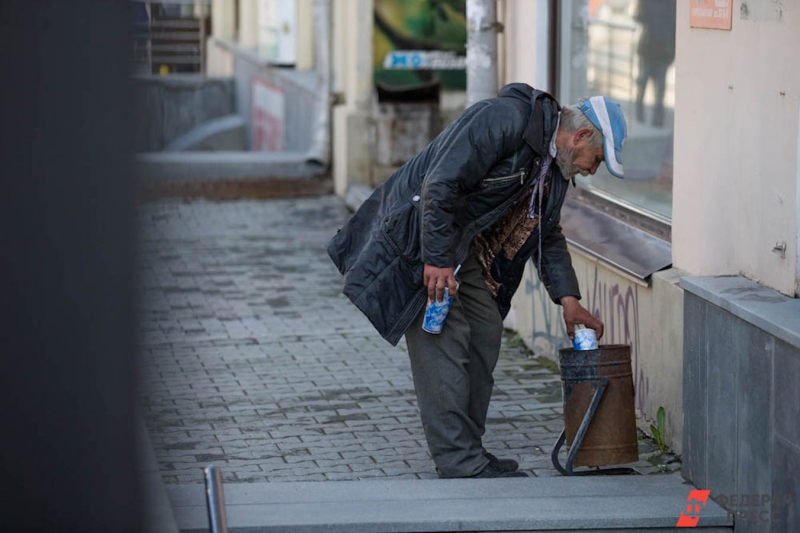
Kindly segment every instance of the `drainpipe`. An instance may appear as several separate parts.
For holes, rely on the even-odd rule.
[[[499,27],[497,20],[496,0],[467,0],[467,27],[468,31],[467,44],[467,107],[478,101],[496,96],[498,88],[497,75],[497,35]]]
[[[798,122],[798,143],[797,150],[796,201],[795,207],[796,217],[796,238],[795,250],[796,254],[795,277],[795,296],[800,298],[800,116]]]
[[[331,13],[329,0],[314,0],[314,30],[315,34],[314,49],[314,61],[317,78],[317,97],[315,101],[315,114],[311,146],[306,157],[307,161],[328,168],[330,163],[330,145],[331,137],[330,133],[331,123],[330,117],[331,109],[331,48],[330,43]]]

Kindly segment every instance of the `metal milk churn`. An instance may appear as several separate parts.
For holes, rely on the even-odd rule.
[[[629,345],[606,345],[593,350],[578,350],[567,348],[559,351],[559,364],[561,372],[565,426],[552,452],[552,461],[557,470],[565,475],[598,473],[617,474],[638,472],[628,468],[623,468],[574,472],[573,466],[586,466],[595,467],[628,463],[638,461],[638,444],[635,418],[634,389]],[[562,467],[557,454],[565,441],[567,445],[568,455],[566,467]]]

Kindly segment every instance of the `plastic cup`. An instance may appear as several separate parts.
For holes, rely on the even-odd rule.
[[[584,329],[576,329],[573,340],[573,348],[576,350],[595,350],[598,348],[596,334],[593,329],[586,328]]]
[[[425,312],[422,328],[426,332],[434,334],[440,334],[443,328],[445,320],[452,304],[454,298],[449,295],[449,288],[445,286],[443,299],[440,301],[431,301],[428,305]]]

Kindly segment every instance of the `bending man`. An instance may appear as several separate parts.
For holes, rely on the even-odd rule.
[[[562,109],[552,96],[521,83],[505,86],[497,97],[476,103],[377,189],[330,242],[327,251],[344,277],[344,292],[367,317],[386,340],[395,345],[405,334],[422,422],[431,454],[441,478],[523,476],[514,459],[498,459],[481,446],[501,341],[502,323],[530,258],[552,300],[562,306],[567,332],[572,338],[575,324],[585,324],[602,336],[603,324],[579,304],[580,291],[560,224],[560,212],[570,180],[577,174],[594,174],[603,160],[612,174],[622,178],[620,154],[627,128],[619,105],[599,95]],[[434,335],[421,330],[426,303],[442,297],[445,286],[455,298],[441,334]],[[457,288],[454,268],[461,265]]]

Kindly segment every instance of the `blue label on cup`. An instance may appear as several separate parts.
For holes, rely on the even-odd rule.
[[[443,300],[430,302],[427,307],[425,313],[422,328],[426,332],[434,334],[440,334],[446,318],[453,301],[453,297],[449,297],[449,289],[445,287]]]
[[[595,331],[587,328],[588,329],[580,329],[575,331],[573,342],[573,348],[576,350],[594,350],[598,348]]]

